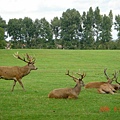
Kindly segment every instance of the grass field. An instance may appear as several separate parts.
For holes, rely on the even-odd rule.
[[[119,90],[115,95],[107,94],[98,94],[95,89],[86,89],[82,88],[82,90],[77,100],[61,99],[48,99],[48,93],[52,90],[56,88],[73,87],[75,86],[75,82],[69,77],[65,75],[67,69],[71,72],[77,72],[80,68],[80,71],[86,73],[86,77],[84,78],[84,82],[87,83],[93,81],[107,81],[103,73],[104,68],[107,68],[107,72],[110,77],[112,77],[112,73],[116,70],[120,70],[120,50],[113,51],[115,50],[105,50],[107,51],[99,50],[37,50],[33,49],[31,50],[0,50],[0,66],[23,66],[27,64],[13,57],[12,54],[18,51],[20,55],[25,55],[23,54],[28,53],[31,55],[35,56],[36,60],[36,65],[39,70],[33,71],[27,76],[22,79],[26,92],[24,92],[19,84],[17,83],[13,92],[11,92],[12,84],[13,86],[13,81],[9,80],[8,81],[0,79],[0,120],[102,120],[119,120],[120,114],[120,94]],[[118,77],[118,81],[120,81],[120,74]]]

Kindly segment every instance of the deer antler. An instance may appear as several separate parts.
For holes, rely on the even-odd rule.
[[[107,68],[105,70],[104,68],[104,73],[107,79],[110,79],[107,74],[106,72]]]
[[[76,83],[76,79],[77,80],[79,79],[77,78],[76,77],[69,74],[69,69],[66,74],[67,75],[73,78],[73,79]]]
[[[14,56],[14,57],[19,59],[27,63],[34,63],[35,62],[35,58],[32,57],[27,54],[26,53],[27,59],[26,61],[25,57],[23,58],[20,57],[18,53],[18,52],[12,55]],[[27,62],[27,60],[28,60],[28,61]]]
[[[85,73],[81,74],[82,73],[75,73],[77,74],[82,78],[76,78],[76,77],[69,74],[69,69],[66,74],[67,75],[73,78],[73,79],[76,83],[76,80],[81,80],[87,75]]]
[[[87,75],[85,73],[81,74],[82,73],[75,73],[77,74],[82,77],[80,78],[82,79]]]
[[[116,82],[117,83],[120,85],[120,83],[116,80],[118,79],[115,80]]]
[[[31,56],[29,56],[26,52],[27,59],[29,62],[30,63],[34,63],[35,62],[35,58]]]
[[[115,77],[115,82],[119,84],[120,86],[120,83],[117,81],[118,77],[116,77],[118,72],[114,71],[116,72],[112,75],[114,75],[113,80]]]
[[[117,74],[116,70],[114,74],[113,72],[113,76],[112,80],[116,79],[114,80],[116,80],[117,78]]]

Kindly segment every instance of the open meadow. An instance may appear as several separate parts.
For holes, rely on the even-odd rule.
[[[78,99],[74,100],[70,99],[48,99],[48,93],[52,90],[56,88],[75,87],[75,82],[71,78],[65,75],[66,71],[69,70],[74,73],[80,69],[81,73],[84,72],[86,73],[86,77],[83,80],[85,84],[92,81],[107,81],[103,71],[107,67],[107,73],[111,78],[115,70],[120,70],[120,50],[65,50],[31,49],[26,49],[8,50],[4,50],[0,49],[0,66],[22,66],[26,65],[26,63],[15,58],[13,56],[14,53],[19,52],[19,55],[24,55],[27,53],[36,58],[35,66],[38,67],[38,70],[33,71],[27,76],[23,77],[22,81],[27,92],[24,92],[18,81],[13,92],[11,92],[12,87],[13,83],[13,80],[6,80],[0,79],[0,120],[102,120],[119,120],[120,116],[120,93],[119,91],[113,95],[109,94],[98,94],[97,89],[85,89],[83,86]],[[120,73],[117,80],[120,82]]]

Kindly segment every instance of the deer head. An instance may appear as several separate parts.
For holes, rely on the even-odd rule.
[[[18,52],[12,55],[14,56],[14,57],[19,59],[27,63],[28,63],[29,68],[32,70],[36,70],[39,69],[34,66],[35,60],[35,58],[31,56],[29,56],[26,52],[26,56],[27,60],[24,58],[26,57],[22,58],[20,57],[18,53]]]

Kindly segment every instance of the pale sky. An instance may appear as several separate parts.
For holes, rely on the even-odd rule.
[[[54,17],[61,17],[63,12],[64,12],[68,9],[72,9],[74,8],[79,11],[82,16],[83,11],[87,12],[91,6],[92,7],[94,11],[97,6],[98,6],[100,10],[101,14],[105,14],[108,15],[110,10],[112,10],[114,16],[120,14],[120,0],[0,0],[0,15],[7,23],[9,20],[10,19],[16,18],[18,19],[20,18],[29,17],[33,20],[37,19],[36,18],[40,19],[44,17],[50,22]],[[115,39],[114,33],[113,31],[113,36]]]

